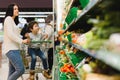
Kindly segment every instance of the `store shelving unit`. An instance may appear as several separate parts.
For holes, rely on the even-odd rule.
[[[65,0],[64,4],[65,3],[64,9],[65,15],[65,19],[67,15],[69,11],[69,9],[70,9],[72,4],[74,1],[75,0]]]
[[[119,60],[120,58],[120,54],[116,53],[116,54],[109,51],[103,49],[95,52],[94,53],[89,50],[90,49],[85,49],[81,46],[70,42],[67,43],[78,49],[86,53],[86,54],[91,56],[104,62],[114,68],[120,71],[120,65],[118,64],[120,64]],[[67,41],[66,40],[66,42],[67,42]],[[111,60],[110,61],[110,59],[111,59]]]
[[[67,41],[63,39],[62,38],[61,43],[62,45],[59,46],[63,46],[62,42],[63,43],[68,44],[75,48],[81,50],[79,51],[83,51],[87,56],[93,57],[93,58],[101,61],[107,65],[112,67],[114,69],[118,71],[120,71],[120,64],[119,59],[120,61],[120,56],[119,52],[113,52],[108,50],[104,47],[101,48],[97,50],[92,49],[92,50],[88,48],[84,48],[82,45],[76,44],[71,41],[67,40],[69,41]],[[61,28],[58,29],[58,31],[60,30],[64,30],[63,34],[60,35],[62,36],[60,37],[65,38],[65,35],[68,31],[71,32],[79,28],[81,29],[82,28],[77,26],[82,26],[78,24],[83,24],[79,22],[82,21],[83,17],[84,19],[86,15],[89,16],[87,19],[90,19],[93,14],[89,13],[89,12],[93,10],[93,12],[95,8],[99,8],[95,6],[98,6],[103,2],[105,1],[99,0],[86,0],[84,1],[88,1],[88,3],[82,7],[82,12],[76,17],[78,18],[74,18],[71,22],[71,23],[68,24],[65,29]],[[80,62],[79,60],[79,64],[75,65],[73,63],[71,59],[71,57],[67,52],[66,55],[69,59],[70,63],[73,65],[76,70],[76,73],[79,80],[81,80],[81,78],[79,74],[77,73],[79,73],[78,69],[82,67],[81,66],[85,63],[85,58],[87,57],[84,57]],[[66,21],[64,20],[68,17],[67,16],[61,19],[64,21]],[[89,30],[88,30],[83,33],[81,34],[83,34],[91,30],[90,28]],[[80,1],[82,2],[83,0],[78,0]],[[66,24],[66,22],[62,23],[64,24]],[[102,7],[104,7],[103,4]],[[86,22],[88,21],[86,20],[85,20]],[[56,26],[59,27],[61,26]],[[76,0],[74,0],[76,1],[78,1]],[[69,14],[68,12],[67,14]],[[61,23],[63,22],[59,22]],[[82,6],[82,3],[81,4]],[[75,28],[76,27],[78,28]],[[119,80],[120,78],[118,79]]]
[[[60,26],[60,24],[64,23],[64,19],[65,19],[69,11],[69,9],[70,9],[72,4],[74,0],[62,0],[60,1],[56,1],[57,6],[56,7],[57,11],[56,9],[57,16],[58,16],[60,17],[56,19],[59,19],[56,21],[60,21],[56,23]],[[60,12],[60,13],[59,14],[59,12]],[[63,17],[63,18],[62,19],[62,17]]]
[[[80,80],[81,79],[79,75],[78,73],[77,75],[78,71],[77,69],[76,71],[76,69],[79,64],[77,63],[81,62],[80,63],[82,62],[79,60],[79,62],[78,62],[76,61],[75,61],[77,57],[75,57],[74,53],[72,56],[68,53],[66,53],[66,55],[68,58],[70,63],[71,63],[75,70],[75,72],[77,76],[78,79]],[[72,57],[74,56],[74,62],[72,58]],[[84,58],[85,58],[85,57],[84,56]]]
[[[73,20],[67,27],[64,32],[65,33],[71,26],[72,25],[76,23],[79,19],[82,19],[80,18],[84,15],[91,9],[99,2],[101,1],[99,0],[88,0],[91,1],[87,4],[89,5],[85,5],[87,6],[81,10],[83,11],[78,15],[78,17],[74,19]]]

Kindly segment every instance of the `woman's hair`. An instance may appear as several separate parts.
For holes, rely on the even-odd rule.
[[[53,15],[51,14],[47,16],[45,20],[45,23],[50,23],[53,19]]]
[[[16,5],[19,6],[17,4],[13,3],[9,5],[8,6],[6,13],[5,18],[8,16],[11,16],[12,18],[14,10],[14,6]],[[16,16],[14,20],[16,25],[19,23],[18,18],[18,16]]]
[[[33,29],[34,24],[38,24],[39,23],[35,21],[31,21],[31,23],[30,21],[28,25],[28,29],[31,33],[31,30],[29,29]]]

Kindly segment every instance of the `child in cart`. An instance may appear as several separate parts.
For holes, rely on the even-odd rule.
[[[38,43],[30,43],[28,46],[28,53],[31,57],[31,62],[30,71],[30,75],[28,79],[29,80],[35,80],[30,78],[34,78],[35,70],[36,60],[36,56],[39,56],[41,58],[43,66],[44,69],[43,74],[46,78],[51,79],[52,78],[48,73],[48,68],[47,59],[43,52],[41,51],[40,46],[42,44]],[[37,22],[35,21],[31,21],[28,25],[28,29],[30,30],[30,34],[29,32],[27,36],[31,41],[39,41],[43,39],[47,38],[47,34],[39,33],[40,29]]]

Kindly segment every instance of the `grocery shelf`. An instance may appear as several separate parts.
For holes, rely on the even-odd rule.
[[[79,75],[78,73],[77,75],[78,71],[76,69],[76,65],[72,64],[74,63],[72,62],[70,57],[72,57],[66,53],[67,57],[68,57],[69,61],[72,65],[74,67],[75,71],[76,74],[78,79],[80,80],[81,79]]]
[[[81,80],[81,78],[80,75],[78,74],[80,72],[77,70],[77,66],[81,66],[79,64],[85,62],[85,60],[87,55],[86,54],[83,54],[81,53],[80,55],[79,53],[74,54],[72,51],[68,51],[67,48],[63,48],[65,50],[66,53],[65,54],[68,59],[69,62],[74,68],[75,69],[75,73],[76,73],[78,79]],[[81,55],[83,55],[82,57]],[[67,41],[64,41],[67,42]],[[80,58],[78,59],[78,58]],[[61,48],[62,48],[62,47]],[[79,55],[78,54],[79,54]]]
[[[68,72],[68,73],[65,73],[60,71],[61,65],[63,66],[62,64],[64,63],[59,62],[59,60],[61,60],[61,59],[58,59],[58,61],[57,61],[58,63],[55,64],[58,64],[58,66],[55,67],[55,69],[54,69],[54,76],[55,76],[55,74],[59,74],[57,75],[57,78],[54,78],[54,80],[62,80],[62,79],[65,79],[66,80],[66,78],[68,77],[68,74],[72,74]],[[69,64],[71,64],[73,68],[74,67],[75,70],[75,74],[77,77],[75,78],[75,80],[80,80],[79,76],[78,76],[77,72],[73,64],[72,63],[71,60],[68,58],[69,59],[67,63],[69,62]],[[55,60],[57,60],[57,58],[60,58],[60,55],[62,55],[63,56],[63,54],[59,54],[59,53],[57,53],[57,58]],[[67,54],[65,54],[67,58],[68,57]],[[72,78],[72,77],[69,77],[69,78]],[[74,73],[72,73],[73,75]],[[59,54],[59,55],[58,54]],[[65,62],[66,63],[66,62]],[[74,79],[74,78],[73,79]]]
[[[96,55],[91,53],[89,50],[85,49],[81,46],[68,41],[64,40],[63,41],[63,42],[67,43],[80,50],[84,52],[93,57],[97,56]]]
[[[76,19],[73,19],[73,20],[67,27],[63,33],[65,33],[71,26],[72,25],[76,23],[80,18],[81,20],[82,15],[83,16],[91,9],[100,1],[102,0],[90,0],[90,1],[86,7],[84,8],[83,9],[81,13],[80,13]]]
[[[96,57],[100,60],[104,62],[114,68],[120,71],[120,54],[118,53],[113,53],[109,51],[104,50],[100,50],[96,52]]]
[[[80,64],[76,66],[76,69],[80,68],[81,66],[85,64],[85,62],[86,58],[85,58],[79,63]]]
[[[90,51],[90,50],[85,49],[81,46],[76,44],[74,44],[70,42],[69,43],[69,44],[76,48],[80,50],[93,57],[96,58],[96,54],[91,52]]]
[[[78,75],[79,72],[75,69],[76,74],[78,79],[81,80],[81,78],[79,74]]]
[[[56,3],[56,9],[57,7],[56,13],[57,17],[58,15],[57,22],[55,23],[59,24],[63,24],[67,15],[68,15],[69,9],[71,8],[71,4],[72,5],[74,0],[57,0]],[[59,26],[61,25],[56,25]],[[58,29],[59,31],[59,28]]]
[[[79,74],[76,73],[80,73],[76,70],[77,66],[78,65],[74,65],[70,58],[70,55],[66,54],[69,59],[69,61],[73,66],[75,70],[75,72],[77,76],[78,79],[81,80],[81,76],[80,78]],[[81,61],[80,62],[81,64]]]
[[[90,0],[90,1],[86,7],[84,8],[83,9],[79,16],[75,19],[75,23],[76,22],[86,13],[97,4],[100,0]]]
[[[71,7],[71,6],[74,0],[65,0],[65,7],[64,10],[65,10],[65,18],[66,18],[67,15]],[[65,19],[64,20],[65,20]]]
[[[107,0],[107,1],[102,0],[75,0],[77,4],[78,1],[80,2],[80,4],[72,5],[71,4],[71,9],[70,7],[69,12],[64,22],[64,20],[63,21],[62,25],[60,26],[61,32],[64,31],[63,34],[60,35],[61,41],[60,40],[61,44],[60,47],[66,48],[65,54],[69,60],[68,63],[72,64],[73,67],[74,65],[75,71],[77,74],[78,79],[80,79],[85,76],[80,76],[80,70],[78,70],[83,68],[85,63],[88,63],[89,65],[91,68],[91,64],[93,68],[95,65],[93,72],[97,73],[97,72],[101,74],[107,74],[111,73],[111,75],[119,74],[120,68],[120,56],[118,48],[119,48],[118,46],[116,51],[116,49],[112,49],[110,52],[111,46],[105,44],[103,42],[107,40],[107,41],[110,40],[111,42],[111,35],[114,33],[119,33],[119,31],[117,31],[119,23],[118,24],[119,18],[118,20],[119,14],[118,16],[119,12],[115,12],[120,10],[116,9],[117,8],[118,8],[118,2],[111,1]],[[81,58],[75,55],[77,54],[71,54],[74,53],[84,53],[85,55],[86,56],[80,59]],[[84,34],[85,34],[85,39],[82,39],[84,38],[79,35]],[[90,19],[94,19],[99,22],[90,21]],[[85,33],[89,32],[87,31],[91,31],[91,33],[89,35]],[[112,30],[114,26],[115,29],[116,27],[116,31]],[[112,25],[113,22],[117,24],[116,25]],[[115,45],[117,45],[113,42],[112,44]],[[65,19],[62,16],[61,18],[63,19]],[[111,43],[108,42],[107,44],[111,44]],[[116,5],[117,5],[116,7],[112,7]],[[89,61],[92,63],[89,63],[87,62]],[[85,42],[83,43],[82,43],[83,40]],[[103,66],[105,69],[102,69]],[[114,17],[115,15],[115,19],[113,19]],[[108,69],[109,71],[104,71],[107,70]],[[104,44],[103,46],[100,45]],[[112,47],[117,48],[113,46],[112,46]],[[113,70],[113,74],[112,72],[112,69]],[[81,43],[79,43],[80,41],[81,41]],[[94,43],[91,42],[94,41]],[[106,34],[105,36],[103,35]],[[86,41],[86,44],[84,44],[85,43]],[[67,50],[68,47],[68,52]],[[79,55],[82,56],[84,55]],[[98,69],[97,71],[95,70]],[[75,15],[74,13],[75,11]],[[108,36],[107,34],[108,32]],[[74,15],[76,16],[73,16]],[[105,67],[106,65],[106,68]]]
[[[74,58],[70,56],[69,53],[66,53],[67,58],[68,56],[69,61],[74,67],[75,69],[76,63],[75,65],[71,59],[72,58]],[[73,54],[72,52],[71,54]]]
[[[83,59],[87,57],[89,55],[87,55],[82,52],[76,52],[78,53],[69,52],[71,53],[66,53],[66,54],[70,60],[71,64],[76,68],[76,66],[80,65],[78,64],[81,63]]]
[[[82,80],[81,79],[78,73],[79,73],[76,69],[76,65],[75,67],[71,60],[69,60],[73,67],[74,67],[76,75],[77,75],[78,80]]]
[[[68,28],[69,29],[71,25],[75,24],[75,19],[72,20],[72,21],[67,27],[63,33],[64,34],[67,30],[68,32]]]
[[[74,47],[75,47],[80,50],[85,52],[87,54],[93,57],[102,61],[108,65],[120,71],[120,54],[118,53],[113,53],[109,51],[105,50],[99,50],[95,52],[94,53],[89,50],[85,49],[82,47],[76,44],[74,44],[70,42],[68,43],[73,46]]]

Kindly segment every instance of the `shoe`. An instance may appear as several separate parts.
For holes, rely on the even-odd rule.
[[[29,66],[26,66],[25,69],[29,69]]]
[[[30,74],[28,79],[27,77],[27,80],[36,80],[34,79],[35,77],[35,71],[34,70],[30,70]]]
[[[48,73],[51,74],[53,72],[50,70],[48,70]]]
[[[48,71],[43,71],[43,75],[48,79],[52,79],[52,77],[53,76],[49,75]]]

